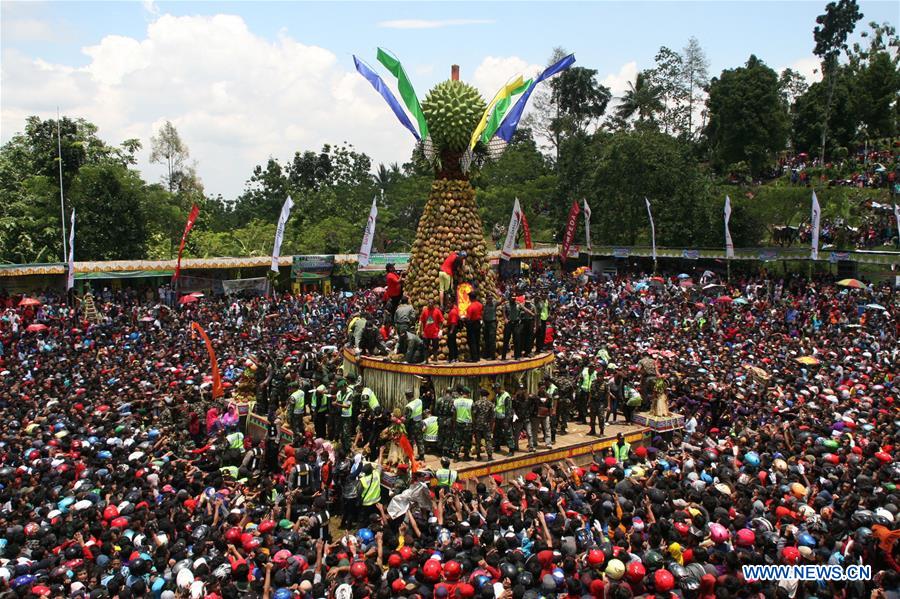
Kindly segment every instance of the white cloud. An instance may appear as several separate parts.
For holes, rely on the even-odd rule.
[[[40,19],[29,17],[4,17],[2,20],[2,26],[0,30],[5,41],[10,42],[51,42],[56,40],[58,36],[51,23]],[[4,10],[8,4],[4,3]]]
[[[55,118],[56,104],[64,115],[83,117],[98,125],[100,137],[114,144],[135,136],[145,144],[138,163],[148,181],[160,176],[162,168],[148,163],[150,138],[165,120],[171,120],[188,146],[208,191],[232,198],[239,194],[253,167],[271,156],[287,160],[296,150],[317,150],[325,143],[351,142],[378,162],[407,161],[414,141],[364,79],[355,73],[351,61],[340,59],[328,49],[303,43],[282,33],[274,42],[253,34],[241,17],[227,15],[178,17],[164,15],[150,23],[141,39],[122,36],[106,36],[95,45],[81,49],[89,63],[79,68],[44,62],[11,49],[3,51],[3,84],[0,90],[0,142],[22,130],[27,115]]]
[[[502,57],[489,56],[484,58],[477,68],[469,82],[481,91],[487,102],[491,99],[497,91],[516,75],[520,74],[526,79],[534,76],[542,70],[541,65],[531,64],[518,56]],[[462,76],[463,81],[468,79]]]
[[[400,29],[433,29],[453,26],[476,25],[483,25],[492,24],[496,21],[489,19],[456,19],[434,20],[412,19],[402,19],[398,20],[390,20],[378,22],[377,26],[381,28]]]
[[[609,74],[603,79],[601,83],[610,89],[611,93],[614,98],[620,98],[628,88],[629,83],[634,83],[638,70],[636,61],[631,61],[622,65],[617,73],[613,73]]]
[[[794,62],[776,70],[780,73],[786,68],[790,68],[804,76],[808,84],[812,84],[821,80],[821,64],[819,60],[813,57],[796,59]]]
[[[142,0],[142,6],[144,10],[148,13],[153,16],[159,16],[161,11],[154,0]]]

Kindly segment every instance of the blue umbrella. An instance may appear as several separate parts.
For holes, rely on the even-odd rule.
[[[676,276],[680,279],[686,279],[691,278],[691,275],[689,275],[685,273],[682,273]]]

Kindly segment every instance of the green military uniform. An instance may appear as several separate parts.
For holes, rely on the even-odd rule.
[[[438,448],[441,456],[449,455],[453,445],[453,435],[455,415],[454,399],[450,396],[445,394],[435,402],[435,415],[438,419],[439,428],[441,435],[438,441]]]
[[[599,435],[603,435],[605,428],[606,410],[608,399],[608,389],[606,379],[601,375],[595,377],[592,382],[590,390],[590,429],[589,434],[596,434],[595,427],[595,423],[600,427]]]
[[[316,436],[322,438],[327,438],[328,428],[328,419],[330,407],[325,386],[321,384],[310,392],[310,404]]]
[[[501,444],[505,443],[512,454],[515,449],[512,432],[512,402],[510,394],[506,391],[502,391],[495,396],[494,405],[494,449],[499,450]]]
[[[454,400],[455,416],[455,432],[452,453],[455,459],[459,459],[459,450],[463,449],[464,455],[464,459],[471,460],[470,456],[472,436],[472,412],[473,402],[471,398],[465,397],[460,397]]]
[[[355,430],[353,419],[353,405],[352,398],[349,391],[339,395],[339,399],[335,401],[336,407],[340,410],[341,424],[341,444],[345,455],[349,453]]]
[[[406,431],[411,445],[417,449],[418,460],[424,459],[424,449],[422,419],[423,406],[421,398],[417,398],[409,401],[405,407],[406,423]]]
[[[481,460],[481,446],[483,441],[487,456],[489,461],[493,459],[493,440],[492,432],[494,421],[495,406],[487,395],[482,395],[480,399],[475,402],[473,409],[473,428],[474,434],[476,459]]]

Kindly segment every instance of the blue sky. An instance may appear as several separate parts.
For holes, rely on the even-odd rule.
[[[710,60],[710,75],[740,64],[753,52],[777,70],[790,65],[811,76],[817,64],[811,52],[814,20],[824,7],[825,0],[808,2],[676,2],[486,3],[482,2],[432,3],[339,2],[325,3],[255,2],[2,2],[2,141],[19,129],[26,114],[47,115],[56,103],[64,113],[93,119],[112,142],[136,135],[147,142],[154,129],[167,118],[178,126],[198,163],[198,171],[211,190],[233,198],[254,165],[271,155],[284,158],[295,149],[312,149],[324,142],[346,139],[379,160],[402,160],[409,154],[410,143],[371,90],[351,78],[353,52],[372,63],[377,45],[391,49],[405,64],[421,98],[432,84],[446,78],[451,62],[460,63],[463,78],[472,81],[488,95],[518,68],[527,71],[545,63],[554,45],[575,52],[579,65],[597,69],[599,78],[619,93],[637,70],[648,67],[661,44],[680,50],[691,35],[697,37]],[[898,22],[898,2],[860,2],[864,20]],[[156,168],[143,162],[141,166],[153,176]]]

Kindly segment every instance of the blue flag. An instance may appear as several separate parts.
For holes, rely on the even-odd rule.
[[[549,67],[538,76],[527,90],[522,95],[513,107],[509,112],[496,132],[496,136],[507,143],[511,140],[516,130],[523,113],[525,107],[531,94],[539,83],[568,68],[575,62],[575,58],[572,53]]]
[[[373,87],[384,99],[402,124],[412,133],[416,140],[420,140],[420,137],[409,118],[391,91],[378,74],[374,72],[371,68],[354,55],[353,57],[356,69]]]

